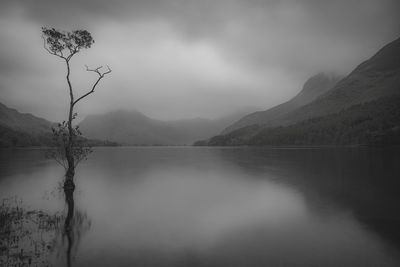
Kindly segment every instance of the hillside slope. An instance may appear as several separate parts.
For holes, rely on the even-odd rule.
[[[31,114],[21,113],[14,109],[8,107],[0,102],[0,124],[1,126],[9,128],[13,130],[18,131],[24,132],[32,134],[38,134],[51,131],[52,123],[42,118],[37,117]]]
[[[281,146],[346,145],[400,145],[400,96],[395,97],[386,97],[366,103],[355,105],[338,113],[323,116],[310,119],[291,125],[272,128],[264,128],[257,125],[247,126],[231,132],[226,135],[221,135],[213,137],[206,143],[197,142],[197,145],[224,146],[252,145],[259,146]]]
[[[387,96],[400,94],[400,38],[384,46],[381,50],[368,60],[362,63],[345,78],[339,82],[334,88],[312,102],[289,113],[283,118],[282,125],[286,125],[294,123],[317,116],[321,116],[338,112],[353,105],[364,103],[378,99]]]
[[[307,80],[302,89],[297,95],[290,100],[284,103],[267,110],[263,111],[255,112],[246,116],[245,116],[238,121],[226,128],[221,134],[226,134],[239,128],[255,124],[272,126],[280,123],[278,122],[283,119],[285,115],[294,110],[311,102],[324,93],[333,88],[336,84],[342,77],[329,75],[322,73],[320,73],[312,77]]]
[[[0,147],[12,147],[16,146],[20,147],[49,145],[51,142],[51,129],[52,123],[44,119],[35,116],[31,114],[27,114],[21,113],[14,109],[8,107],[0,102]]]

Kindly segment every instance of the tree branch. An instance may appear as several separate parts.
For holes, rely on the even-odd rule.
[[[68,62],[72,57],[73,56],[77,53],[79,52],[79,48],[74,48],[72,51],[70,48],[70,54],[66,59]]]
[[[86,70],[89,71],[97,73],[99,77],[93,85],[90,91],[89,91],[74,101],[73,104],[74,105],[82,99],[86,97],[94,92],[96,87],[102,78],[104,78],[104,76],[112,72],[112,71],[108,65],[107,66],[108,71],[102,72],[99,70],[104,66],[100,66],[94,69],[89,69],[89,68],[86,64]]]

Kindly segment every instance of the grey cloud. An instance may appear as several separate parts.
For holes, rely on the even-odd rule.
[[[62,68],[55,59],[44,53],[40,41],[40,26],[49,26],[67,30],[83,28],[92,32],[97,43],[94,49],[85,53],[84,60],[77,60],[77,67],[85,63],[113,64],[114,73],[107,85],[112,90],[96,92],[96,100],[81,108],[83,114],[98,112],[119,105],[123,108],[135,105],[154,116],[194,116],[202,114],[206,116],[218,115],[240,105],[268,107],[288,98],[298,90],[307,77],[319,71],[332,70],[345,73],[370,56],[386,43],[398,37],[400,33],[400,2],[396,0],[338,0],[332,1],[310,0],[145,0],[84,1],[78,0],[2,0],[0,4],[0,20],[9,21],[7,26],[0,27],[2,42],[0,49],[0,76],[8,78],[6,87],[20,87],[18,95],[10,88],[2,94],[0,101],[11,101],[17,103],[24,85],[31,84],[37,87],[47,84],[48,88],[35,88],[42,95],[63,96],[62,91],[53,92],[52,87],[64,85],[56,82],[63,77]],[[240,71],[247,75],[243,80],[226,78],[213,79],[227,69],[235,74]],[[30,92],[26,93],[35,103],[24,100],[20,108],[38,106],[41,100]],[[62,109],[53,106],[43,110],[40,114],[62,114]],[[157,54],[162,52],[184,57],[177,65],[174,59]],[[213,64],[220,64],[215,73],[200,73]],[[213,57],[200,69],[202,55]],[[27,77],[23,82],[9,77]],[[181,70],[169,70],[168,63]],[[248,83],[248,76],[257,81]],[[179,49],[186,50],[183,54],[177,53]],[[106,104],[107,99],[114,99],[112,103]],[[212,47],[211,52],[201,47]],[[137,31],[152,30],[145,34]],[[153,54],[160,55],[159,62]],[[0,86],[4,88],[4,82],[0,81]],[[179,77],[181,71],[186,77]],[[24,44],[31,49],[23,49]]]
[[[370,43],[373,49],[395,38],[400,31],[399,1],[393,0],[344,0],[328,1],[306,0],[289,1],[237,0],[134,0],[114,0],[80,1],[40,0],[34,1],[20,0],[6,1],[2,6],[17,6],[23,9],[25,14],[34,21],[50,26],[73,28],[83,27],[94,30],[107,20],[119,21],[122,25],[128,21],[142,22],[160,20],[173,26],[185,38],[189,40],[207,39],[218,44],[228,56],[259,66],[280,64],[284,68],[295,69],[304,64],[303,56],[307,56],[311,66],[319,57],[323,61],[335,59],[342,54],[345,60],[354,49],[370,52],[372,48],[363,46]],[[348,51],[338,51],[332,56],[328,51],[333,48],[341,49],[343,42],[348,45]],[[345,61],[343,65],[349,64]]]

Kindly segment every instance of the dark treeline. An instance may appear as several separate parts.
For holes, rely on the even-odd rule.
[[[356,105],[335,114],[310,119],[293,125],[270,128],[264,128],[258,125],[249,126],[237,130],[225,135],[220,135],[212,138],[208,141],[200,141],[194,145],[228,146],[233,145],[297,146],[314,145],[400,145],[400,96],[392,96],[394,97],[383,98],[370,102]]]

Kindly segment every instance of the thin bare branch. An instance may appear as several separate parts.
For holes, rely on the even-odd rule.
[[[111,68],[107,65],[108,70],[107,71],[102,74],[105,75],[112,72]]]
[[[91,71],[97,73],[100,77],[101,75],[101,74],[99,70],[104,66],[100,66],[94,69],[90,69],[86,64],[85,66],[87,71]]]
[[[82,99],[86,97],[94,92],[96,87],[102,78],[106,77],[104,76],[112,72],[111,68],[107,65],[107,71],[103,72],[102,72],[99,70],[103,68],[103,66],[100,66],[96,68],[92,69],[90,69],[86,64],[85,66],[87,71],[97,73],[99,77],[98,78],[93,85],[90,91],[89,91],[74,101],[73,104],[74,105]]]

